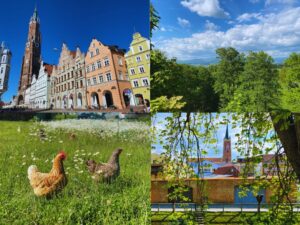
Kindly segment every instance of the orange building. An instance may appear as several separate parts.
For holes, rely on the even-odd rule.
[[[96,39],[93,39],[90,45],[85,59],[86,67],[87,93],[87,97],[88,107],[94,109],[104,109],[109,108],[124,109],[130,107],[130,105],[135,105],[130,82],[128,76],[124,55],[126,50],[120,49],[116,46],[106,46]]]

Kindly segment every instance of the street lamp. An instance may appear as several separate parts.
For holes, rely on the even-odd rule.
[[[260,213],[260,205],[263,199],[263,196],[265,195],[258,195],[257,194],[256,199],[258,203],[258,205],[257,212]]]

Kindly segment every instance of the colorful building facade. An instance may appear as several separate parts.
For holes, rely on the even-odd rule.
[[[145,104],[145,100],[150,101],[150,42],[147,38],[142,37],[140,33],[135,33],[133,36],[133,41],[131,42],[130,49],[126,54],[126,59],[128,71],[129,76],[135,98],[136,105],[141,105]]]
[[[85,60],[86,66],[87,92],[87,96],[88,108],[93,109],[124,109],[134,105],[134,101],[130,83],[128,77],[124,54],[124,50],[120,49],[116,46],[107,46],[94,38],[90,44]]]
[[[81,52],[79,48],[76,49],[76,51],[70,51],[65,43],[63,44],[58,65],[53,68],[51,83],[51,87],[50,104],[51,108],[62,109],[85,109],[86,103],[86,92],[85,69],[85,64],[84,60],[85,58],[85,54]]]

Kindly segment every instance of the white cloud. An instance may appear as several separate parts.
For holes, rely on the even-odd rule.
[[[203,32],[195,33],[189,37],[183,38],[173,38],[166,40],[166,39],[156,44],[156,47],[167,53],[170,57],[176,57],[181,60],[199,59],[205,57],[215,57],[215,50],[220,47],[227,47],[231,46],[237,48],[239,51],[260,50],[276,53],[276,57],[281,57],[286,55],[292,51],[299,51],[300,41],[300,7],[295,8],[286,9],[276,14],[272,13],[263,16],[256,23],[250,24],[238,24],[225,31],[219,31],[207,30]]]
[[[266,0],[265,5],[276,4],[286,4],[291,5],[297,2],[295,1],[297,0]]]
[[[229,13],[224,11],[220,6],[219,1],[217,0],[182,0],[181,3],[181,5],[189,9],[190,11],[195,12],[199,15],[202,16],[214,17],[219,18],[229,18]]]
[[[181,27],[190,27],[190,23],[189,20],[182,18],[178,17],[177,19],[178,23]]]
[[[206,20],[206,22],[205,26],[206,30],[217,30],[219,27],[213,23],[208,20]]]
[[[254,4],[260,2],[260,0],[249,0],[251,4],[252,3]]]
[[[263,19],[263,15],[262,17],[261,13],[245,13],[237,17],[237,21],[241,23],[241,22],[245,22],[250,21],[253,19],[263,20],[261,19]]]
[[[166,28],[165,27],[161,27],[160,30],[164,32],[166,31]]]

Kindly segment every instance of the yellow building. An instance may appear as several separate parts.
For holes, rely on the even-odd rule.
[[[132,86],[135,99],[136,105],[142,105],[147,103],[150,99],[150,42],[147,38],[142,37],[140,33],[135,33],[133,36],[133,41],[131,42],[130,49],[125,55],[127,66],[130,81]]]

